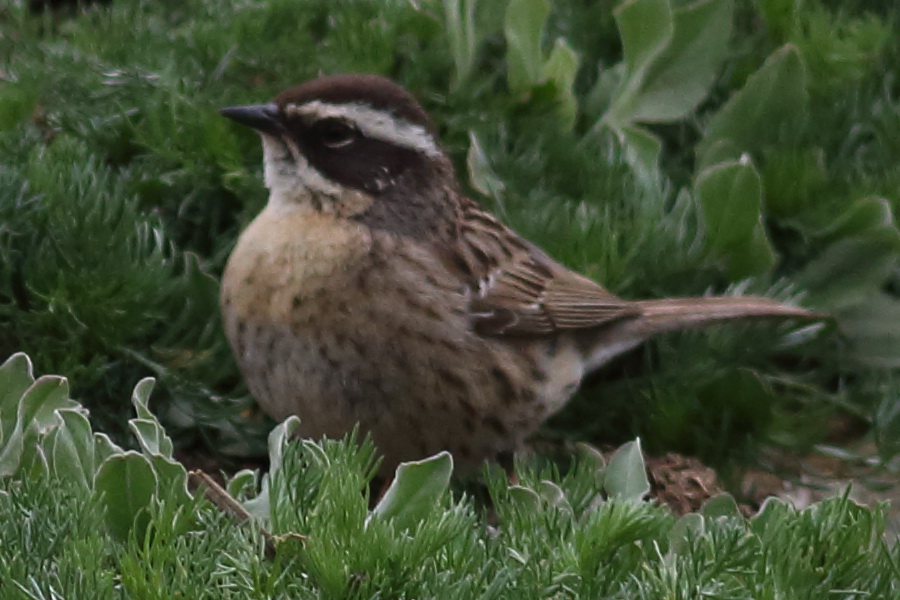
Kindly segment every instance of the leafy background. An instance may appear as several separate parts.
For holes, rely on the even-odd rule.
[[[262,455],[268,422],[254,409],[231,358],[218,321],[217,279],[238,233],[264,203],[258,139],[217,115],[221,106],[263,101],[289,85],[321,73],[355,71],[387,74],[410,88],[433,115],[465,185],[493,211],[559,259],[628,298],[743,292],[764,293],[834,315],[834,320],[814,327],[736,325],[658,339],[596,375],[543,435],[616,444],[639,434],[650,451],[680,450],[723,468],[761,461],[760,447],[805,451],[814,447],[895,472],[900,443],[900,269],[900,235],[894,222],[900,190],[900,40],[891,3],[816,0],[568,2],[552,6],[548,0],[466,1],[273,0],[265,2],[120,0],[50,9],[15,0],[0,4],[0,357],[26,350],[40,372],[66,373],[96,427],[126,445],[127,396],[135,382],[148,374],[157,377],[156,409],[181,450],[241,457]]]

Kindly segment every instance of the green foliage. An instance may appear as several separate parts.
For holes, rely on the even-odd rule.
[[[414,525],[431,512],[448,487],[453,468],[452,456],[445,451],[420,461],[404,463],[397,468],[396,476],[374,509],[373,514],[376,518],[392,520],[400,527]]]
[[[739,161],[719,162],[700,172],[695,183],[695,190],[702,209],[710,250],[727,261],[727,274],[736,279],[769,272],[777,261],[767,237],[761,217],[762,191],[760,176],[749,161]]]
[[[648,489],[639,443],[625,444],[605,466],[597,453],[587,448],[565,473],[533,463],[517,464],[518,485],[510,486],[504,473],[486,471],[490,506],[479,505],[467,495],[452,497],[448,485],[452,462],[446,453],[398,469],[393,485],[372,511],[367,489],[377,469],[372,444],[349,435],[343,441],[295,439],[295,417],[278,426],[270,437],[271,469],[262,488],[267,512],[241,524],[202,497],[191,498],[183,491],[184,471],[169,481],[152,459],[167,456],[172,444],[147,406],[152,380],[138,382],[131,399],[138,416],[131,422],[142,452],[98,451],[93,441],[103,439],[84,420],[68,421],[63,415],[84,413],[80,404],[31,391],[43,381],[66,382],[62,377],[32,378],[29,358],[19,353],[0,367],[0,429],[15,430],[23,410],[37,409],[50,424],[27,442],[24,454],[52,456],[57,433],[66,429],[68,460],[41,472],[26,468],[0,477],[0,580],[5,598],[272,598],[446,597],[451,598],[643,598],[721,596],[737,598],[780,597],[823,597],[853,590],[854,594],[888,599],[900,591],[900,546],[884,542],[884,507],[865,508],[839,496],[799,511],[780,501],[769,501],[757,516],[746,521],[729,495],[715,497],[698,513],[676,519],[665,509],[642,499]],[[239,474],[228,484],[246,508],[258,501],[254,474]],[[263,527],[274,544],[274,555],[264,553]],[[13,439],[4,437],[0,449],[5,455]]]
[[[125,440],[128,406],[119,401],[135,381],[152,374],[160,383],[154,403],[177,448],[198,445],[231,455],[263,454],[266,422],[253,411],[218,321],[218,275],[238,233],[264,202],[258,140],[217,116],[219,106],[264,100],[285,87],[321,72],[368,71],[390,75],[413,90],[433,115],[461,174],[504,219],[551,254],[626,297],[694,295],[710,292],[756,292],[807,304],[836,318],[826,331],[741,326],[667,336],[601,372],[552,426],[564,436],[621,443],[640,434],[650,449],[693,451],[714,462],[747,457],[761,440],[805,447],[820,440],[828,419],[847,406],[877,429],[884,465],[895,452],[880,428],[897,403],[879,388],[900,366],[898,243],[900,104],[895,75],[900,56],[894,12],[820,0],[702,1],[634,0],[622,3],[447,0],[369,2],[364,0],[278,0],[267,2],[125,0],[36,13],[22,0],[0,7],[0,356],[26,349],[43,370],[69,373],[74,395],[92,407],[91,424],[111,434],[96,443],[97,463],[116,453],[110,440]],[[49,465],[67,461],[83,417],[63,412]],[[170,456],[160,447],[140,449],[155,471],[171,470]],[[2,457],[3,468],[43,468],[43,459]],[[135,423],[150,444],[154,425]],[[33,436],[24,424],[15,436]]]

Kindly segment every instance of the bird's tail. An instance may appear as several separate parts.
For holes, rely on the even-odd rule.
[[[823,316],[799,307],[786,305],[770,298],[754,296],[742,297],[700,297],[636,301],[643,313],[637,320],[642,333],[647,337],[660,333],[692,327],[698,327],[737,319],[754,318],[800,319],[805,320],[821,319]]]

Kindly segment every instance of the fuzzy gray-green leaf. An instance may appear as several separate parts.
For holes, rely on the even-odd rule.
[[[383,497],[373,510],[373,515],[392,521],[400,528],[412,527],[434,509],[448,488],[453,468],[452,456],[446,451],[420,461],[401,463],[397,468],[394,479]]]
[[[90,423],[82,410],[74,409],[62,409],[57,412],[62,422],[56,429],[52,431],[46,444],[51,471],[58,477],[76,482],[81,488],[88,490],[92,488],[95,469],[95,445]]]
[[[121,455],[112,456],[101,464],[94,481],[94,492],[98,497],[104,512],[106,524],[111,534],[119,540],[126,541],[133,530],[137,538],[142,540],[149,518],[147,511],[151,500],[157,488],[156,474],[147,458],[135,452],[128,452]]]
[[[727,493],[723,492],[716,495],[706,501],[701,509],[700,513],[707,518],[730,517],[741,517],[740,511],[734,497]]]
[[[24,393],[34,382],[30,358],[24,352],[11,355],[0,367],[0,444],[9,439],[16,425],[19,404]]]
[[[604,479],[604,488],[608,495],[612,498],[634,502],[638,502],[651,490],[641,450],[640,439],[624,444],[618,448],[610,459]]]

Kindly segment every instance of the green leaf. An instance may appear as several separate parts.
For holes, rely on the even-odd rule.
[[[35,460],[46,462],[42,449],[37,446],[38,439],[62,422],[56,413],[57,409],[74,408],[80,406],[68,398],[68,383],[66,379],[58,376],[43,376],[38,379],[24,392],[18,403],[15,426],[0,451],[0,476],[15,474],[21,468],[40,467],[32,462]]]
[[[4,444],[9,439],[16,427],[19,403],[26,390],[34,383],[32,364],[29,357],[24,353],[16,353],[9,357],[0,368],[0,444]]]
[[[883,226],[870,229],[858,234],[840,239],[826,247],[817,258],[813,259],[797,277],[798,282],[809,290],[807,301],[810,305],[834,310],[858,304],[878,291],[896,267],[900,251],[900,233],[894,226]]]
[[[655,184],[659,177],[659,170],[658,165],[662,147],[662,143],[658,137],[642,127],[634,125],[627,125],[615,130],[621,142],[625,149],[627,161],[637,176],[647,185]]]
[[[732,162],[739,162],[743,154],[734,141],[727,139],[720,139],[711,144],[697,162],[696,172],[699,173],[709,168],[721,163]]]
[[[637,502],[641,501],[650,491],[650,485],[647,476],[639,439],[624,444],[618,448],[610,459],[604,478],[604,489],[611,498]]]
[[[149,419],[129,419],[129,427],[137,439],[144,453],[148,455],[162,455],[162,447],[165,445],[162,439],[165,435],[160,425],[157,421]],[[169,449],[170,454],[172,449]]]
[[[728,139],[743,152],[754,152],[776,138],[783,126],[803,118],[808,102],[805,81],[805,73],[798,49],[788,44],[772,54],[758,71],[749,77],[743,88],[734,94],[709,122],[706,135],[698,146],[699,164],[704,165],[712,164],[705,154],[717,141]]]
[[[255,518],[266,523],[271,517],[270,487],[269,482],[271,477],[281,470],[282,466],[285,446],[294,435],[301,422],[296,416],[290,416],[272,430],[268,437],[268,446],[270,467],[268,473],[261,478],[261,488],[258,495],[243,502],[243,507]]]
[[[752,531],[758,535],[764,534],[768,528],[779,526],[783,521],[785,516],[794,510],[786,501],[774,496],[770,496],[764,500],[758,512],[750,520],[750,526]]]
[[[571,505],[562,489],[554,482],[547,480],[541,480],[538,485],[538,492],[540,496],[548,505],[556,508],[570,516],[574,516],[574,512]]]
[[[138,540],[143,539],[149,520],[148,508],[157,488],[157,481],[155,472],[147,458],[135,452],[128,452],[121,455],[112,456],[104,461],[97,472],[94,482],[94,492],[103,510],[106,524],[112,535],[120,541],[127,541],[132,531]]]
[[[625,72],[611,102],[610,108],[603,117],[603,121],[618,130],[626,126],[632,121],[646,77],[654,60],[666,49],[674,33],[674,20],[668,0],[631,0],[623,3],[617,7],[614,13],[623,46]]]
[[[38,434],[43,434],[60,423],[55,412],[60,409],[71,409],[80,408],[79,404],[69,398],[69,389],[68,382],[64,377],[54,376],[42,376],[35,381],[25,393],[20,402],[19,411],[20,421],[24,429],[31,430]]]
[[[235,498],[240,498],[248,492],[255,492],[257,487],[259,478],[258,471],[249,469],[242,469],[233,475],[227,482],[227,490],[230,495]]]
[[[101,463],[111,456],[124,454],[126,452],[123,449],[112,441],[106,433],[94,433],[94,442],[95,464]]]
[[[893,369],[900,368],[900,300],[893,296],[878,292],[853,305],[845,307],[836,313],[838,328],[847,343],[847,359],[870,368],[885,369]]]
[[[734,280],[768,271],[775,265],[775,254],[767,238],[762,222],[762,186],[760,177],[755,168],[745,160],[736,162],[722,163],[706,169],[699,174],[694,185],[704,219],[709,247],[716,254],[726,259],[729,276]]]
[[[478,40],[475,27],[474,10],[477,0],[443,0],[444,14],[444,21],[455,68],[452,88],[457,89],[467,82],[472,73]]]
[[[578,102],[575,96],[573,88],[579,65],[579,58],[576,52],[568,45],[564,39],[558,38],[547,61],[542,68],[542,80],[551,81],[556,91],[557,110],[562,120],[563,127],[569,131],[574,127],[578,111]]]
[[[187,472],[185,468],[181,463],[169,458],[157,454],[148,457],[151,464],[157,476],[160,488],[173,490],[174,495],[171,499],[182,505],[186,505],[190,503],[192,498],[187,488]]]
[[[508,86],[513,95],[524,95],[534,86],[541,82],[542,69],[544,62],[541,46],[542,29],[550,10],[550,0],[510,0],[504,19],[504,31],[507,47],[506,57]]]
[[[470,145],[467,155],[467,167],[470,183],[475,190],[484,195],[499,200],[505,189],[505,184],[496,174],[491,167],[490,162],[481,145],[474,131],[469,130]]]
[[[668,536],[669,542],[669,552],[674,555],[689,555],[691,548],[691,541],[702,536],[705,531],[705,525],[703,517],[699,514],[695,513],[689,513],[682,516],[674,525],[670,531]]]
[[[509,486],[508,492],[510,504],[522,514],[530,515],[534,515],[538,514],[541,508],[541,500],[539,495],[532,489],[519,485]]]
[[[816,236],[826,241],[836,241],[840,238],[861,234],[869,230],[881,227],[890,227],[894,225],[894,221],[890,201],[886,199],[877,197],[866,197],[856,201],[844,210],[841,214],[825,227],[816,232]]]
[[[669,43],[674,33],[674,20],[668,0],[626,0],[615,9],[614,14],[621,37],[625,64],[629,79],[639,84],[657,56],[661,54]]]
[[[182,504],[186,504],[192,500],[187,490],[187,472],[183,465],[173,459],[173,443],[156,417],[149,409],[149,398],[155,383],[154,379],[149,377],[141,380],[135,387],[132,394],[132,402],[138,417],[129,420],[129,425],[144,453],[150,461],[161,485],[171,486],[174,491],[176,500]]]
[[[149,397],[152,392],[155,382],[154,378],[148,377],[138,382],[134,388],[132,394],[132,404],[136,411],[137,417],[143,419],[155,419],[148,406],[149,402]]]
[[[272,430],[268,437],[268,447],[270,463],[270,473],[276,472],[281,469],[285,445],[294,435],[300,424],[299,418],[295,416],[290,416]]]
[[[670,41],[662,52],[656,55],[646,72],[630,118],[637,121],[650,122],[666,122],[684,118],[707,96],[722,62],[726,56],[727,45],[731,36],[734,6],[732,0],[706,0],[692,3],[674,11],[674,30]]]
[[[445,451],[420,461],[401,463],[397,468],[394,479],[385,494],[373,510],[374,516],[393,521],[400,528],[409,528],[415,525],[435,508],[448,488],[453,468],[452,456]]]
[[[91,490],[95,469],[95,445],[90,423],[81,410],[77,409],[64,409],[57,411],[63,423],[50,433],[46,446],[50,470],[57,477],[75,482],[80,487],[86,490]]]
[[[139,417],[129,420],[129,427],[133,432],[145,454],[162,457],[171,461],[173,454],[173,442],[148,406],[149,398],[155,383],[154,379],[149,377],[141,380],[135,387],[132,394],[132,403]]]
[[[582,104],[583,113],[592,119],[598,119],[609,110],[617,91],[623,84],[626,73],[624,61],[605,69],[602,64],[594,87],[588,93]]]
[[[721,517],[742,517],[740,510],[734,497],[724,491],[714,496],[706,501],[701,509],[700,514],[707,518],[713,519]]]
[[[718,250],[726,250],[745,243],[751,236],[754,228],[761,222],[761,181],[753,166],[745,162],[732,162],[717,165],[700,173],[694,186],[699,198],[706,227],[706,233],[712,246]]]

